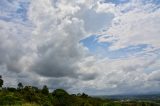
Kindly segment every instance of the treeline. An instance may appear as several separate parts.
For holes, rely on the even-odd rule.
[[[3,83],[2,77],[0,75],[0,106],[159,106],[155,104],[142,102],[143,103],[133,102],[122,102],[107,100],[96,98],[91,97],[84,93],[80,94],[81,93],[75,94],[70,94],[65,91],[66,90],[61,89],[57,89],[52,92],[49,92],[49,90],[47,86],[45,84],[42,89],[37,88],[39,87],[29,86],[23,86],[22,82],[17,85],[17,88],[10,87],[4,88],[6,87],[2,87]]]
[[[25,87],[21,89],[9,88],[3,88],[0,94],[0,106],[5,105],[21,105],[27,103],[40,105],[38,106],[102,106],[100,105],[104,103],[104,101],[99,99],[89,97],[89,96],[83,93],[83,94],[74,95],[74,94],[71,95],[66,92],[65,90],[61,89],[57,89],[55,90],[51,93],[49,93],[47,88],[44,85],[43,89],[38,89],[37,87],[29,86],[25,86]]]
[[[100,106],[107,101],[96,98],[93,98],[84,93],[80,94],[70,94],[65,91],[66,90],[61,89],[57,89],[52,92],[49,92],[49,90],[47,86],[45,84],[42,89],[37,88],[39,87],[31,86],[23,86],[23,84],[22,83],[18,83],[17,88],[9,87],[3,87],[2,89],[3,81],[1,75],[0,78],[0,106],[11,105],[22,106],[20,105],[27,104],[33,104],[39,106]]]

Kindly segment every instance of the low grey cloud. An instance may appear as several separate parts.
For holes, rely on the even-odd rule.
[[[149,76],[148,80],[153,81],[158,81],[159,83],[160,79],[160,71],[158,70],[154,71],[153,72],[149,74]]]

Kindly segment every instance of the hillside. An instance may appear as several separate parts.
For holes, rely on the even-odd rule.
[[[16,88],[7,87],[9,88],[3,88],[0,92],[0,106],[39,106],[160,106],[157,103],[148,101],[126,101],[103,99],[92,97],[91,97],[84,93],[80,94],[70,94],[65,91],[66,90],[61,89],[57,89],[50,93],[49,92],[47,86],[44,86],[43,89],[40,89],[36,87],[30,86],[20,87],[20,86]]]

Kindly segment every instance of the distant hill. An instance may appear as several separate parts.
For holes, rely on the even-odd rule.
[[[160,100],[160,94],[140,94],[142,95],[139,94],[137,95],[110,95],[96,96],[97,97],[103,98],[106,99],[110,99],[123,100],[129,99],[132,100]]]

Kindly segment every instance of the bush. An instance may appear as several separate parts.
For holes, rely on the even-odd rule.
[[[11,105],[18,104],[22,104],[22,102],[20,98],[10,95],[8,95],[0,97],[0,105]]]

